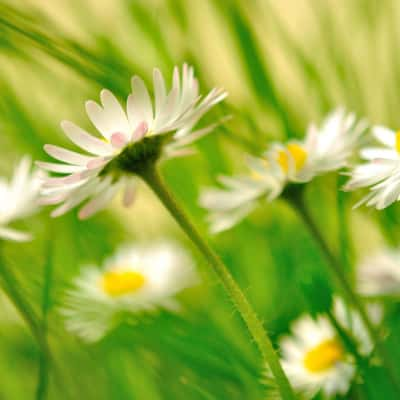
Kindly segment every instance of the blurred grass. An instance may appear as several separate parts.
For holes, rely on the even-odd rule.
[[[0,141],[3,153],[0,163],[0,172],[7,176],[21,154],[30,153],[34,159],[45,159],[41,148],[44,143],[68,143],[57,126],[64,117],[89,128],[82,106],[87,98],[97,99],[101,88],[107,87],[123,99],[130,90],[129,77],[138,73],[149,83],[154,65],[169,75],[173,65],[188,61],[195,65],[204,92],[217,84],[229,89],[230,100],[206,118],[210,120],[227,112],[234,117],[199,144],[199,153],[192,158],[174,160],[162,169],[169,183],[206,234],[203,211],[196,205],[199,187],[215,183],[215,174],[242,171],[245,152],[261,153],[269,140],[302,135],[311,118],[319,119],[335,105],[345,105],[370,119],[396,128],[398,122],[400,66],[397,22],[400,10],[396,1],[331,0],[271,1],[207,0],[193,3],[184,0],[146,1],[122,0],[112,2],[78,1],[10,1],[0,1]],[[133,209],[123,211],[118,204],[88,221],[79,223],[73,213],[51,222],[47,210],[25,222],[37,239],[28,245],[6,244],[3,256],[15,271],[22,292],[39,316],[44,314],[58,372],[50,374],[49,399],[253,399],[266,398],[256,347],[248,343],[246,331],[202,259],[194,253],[205,283],[181,296],[185,306],[182,316],[163,313],[136,326],[123,325],[98,344],[87,346],[66,334],[57,312],[64,291],[83,263],[99,263],[121,243],[173,236],[192,249],[168,215],[148,191],[143,189]],[[319,312],[334,289],[323,267],[323,258],[302,224],[284,202],[278,201],[260,208],[237,227],[211,240],[261,316],[274,340],[288,329],[290,322],[302,311]],[[314,180],[307,189],[307,203],[332,247],[351,275],[359,254],[378,247],[385,240],[397,246],[399,211],[396,205],[381,213],[349,210],[358,195],[338,193],[338,179],[330,176]],[[25,326],[0,312],[0,398],[9,400],[34,397],[40,353]],[[366,385],[357,384],[351,398],[395,399],[379,367],[364,371]],[[393,329],[387,344],[400,366],[398,309],[392,307],[388,319]]]

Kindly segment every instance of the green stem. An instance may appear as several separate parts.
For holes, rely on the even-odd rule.
[[[389,357],[384,346],[381,342],[379,333],[370,320],[363,304],[353,290],[345,275],[341,265],[330,249],[328,245],[314,221],[307,208],[304,202],[302,190],[295,190],[286,193],[286,198],[307,227],[312,235],[314,239],[319,246],[328,262],[327,264],[330,268],[331,273],[334,275],[348,301],[352,304],[354,308],[359,314],[367,330],[369,335],[376,345],[376,349],[381,359],[385,366],[391,381],[396,390],[400,393],[400,386]]]
[[[48,358],[44,352],[42,351],[40,355],[39,363],[38,382],[36,392],[36,399],[38,400],[42,400],[46,398],[47,391],[48,385],[48,379],[49,371]]]
[[[185,212],[176,201],[173,195],[167,187],[155,166],[151,165],[140,173],[141,176],[157,196],[186,234],[193,242],[202,253],[219,278],[223,286],[246,325],[252,337],[257,344],[260,351],[265,361],[268,365],[277,383],[282,399],[287,400],[294,400],[295,398],[293,391],[279,361],[279,359],[268,336],[265,331],[261,322],[243,293],[220,258],[202,237]]]
[[[40,349],[39,372],[39,379],[36,394],[36,400],[42,400],[46,397],[47,385],[47,381],[48,361],[50,357],[50,352],[49,350],[46,336],[42,334],[40,327],[36,321],[34,312],[30,306],[25,300],[18,290],[18,283],[12,272],[12,270],[7,267],[5,262],[1,259],[0,266],[0,283],[6,295],[16,308],[31,331]]]

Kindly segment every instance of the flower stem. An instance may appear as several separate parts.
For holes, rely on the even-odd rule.
[[[173,195],[167,187],[157,169],[155,165],[151,165],[142,172],[141,176],[157,196],[186,234],[193,242],[202,253],[218,277],[227,293],[246,325],[252,337],[257,344],[260,351],[265,361],[268,365],[277,383],[282,399],[287,400],[294,400],[295,396],[288,380],[280,364],[279,359],[267,334],[266,333],[262,324],[252,307],[243,293],[220,258],[202,237],[185,212],[178,204]]]
[[[376,349],[381,359],[385,366],[391,381],[396,390],[400,393],[400,385],[389,357],[384,346],[381,342],[379,333],[370,320],[363,304],[356,294],[353,290],[345,275],[341,265],[330,249],[327,243],[309,212],[304,202],[303,194],[302,190],[294,190],[287,194],[286,198],[307,227],[316,242],[322,251],[328,263],[331,272],[335,277],[341,288],[343,293],[359,314],[371,338],[376,345]]]
[[[38,386],[36,392],[36,399],[41,400],[45,399],[47,391],[48,371],[48,362],[50,358],[50,353],[46,337],[42,332],[39,325],[37,324],[34,312],[30,306],[25,300],[18,290],[18,283],[12,272],[3,260],[0,261],[0,284],[9,299],[18,311],[28,326],[40,349],[39,362],[39,373]]]

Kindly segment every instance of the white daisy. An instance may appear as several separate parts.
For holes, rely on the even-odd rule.
[[[282,353],[282,366],[295,390],[310,398],[321,391],[327,396],[333,396],[337,394],[345,395],[349,389],[351,382],[355,375],[355,369],[352,356],[346,352],[333,327],[326,317],[320,316],[315,320],[308,316],[303,316],[292,325],[292,335],[284,337],[280,342],[280,346]]]
[[[65,316],[67,329],[88,341],[95,341],[100,339],[116,324],[123,315],[127,313],[131,316],[140,312],[147,312],[162,308],[176,312],[179,308],[179,303],[173,298],[178,292],[197,283],[197,279],[192,260],[183,249],[172,243],[160,243],[149,246],[141,246],[125,247],[118,251],[116,255],[106,261],[101,269],[93,266],[84,268],[80,276],[76,280],[74,289],[69,291],[62,312]]]
[[[189,152],[187,146],[213,129],[215,124],[199,130],[192,130],[202,116],[213,106],[224,99],[227,93],[220,89],[213,89],[203,98],[199,95],[198,82],[194,75],[193,68],[184,64],[181,77],[177,67],[174,68],[171,91],[167,92],[165,81],[159,70],[154,69],[154,108],[148,91],[143,81],[138,76],[132,77],[132,93],[128,96],[126,113],[112,93],[106,89],[101,92],[101,105],[91,101],[86,102],[86,111],[91,121],[103,138],[93,136],[71,122],[64,121],[60,124],[68,138],[87,153],[83,154],[52,145],[45,145],[45,150],[48,154],[63,163],[38,162],[39,167],[65,176],[48,178],[44,184],[44,204],[61,204],[52,212],[52,216],[60,216],[84,201],[89,200],[80,210],[79,217],[86,218],[103,208],[120,189],[124,188],[124,203],[127,207],[134,200],[135,184],[135,172],[141,168],[143,163],[152,158],[169,158],[184,155]]]
[[[387,295],[392,296],[400,296],[400,254],[399,250],[384,249],[364,258],[359,264],[357,268],[357,285],[359,293],[366,296],[383,296]]]
[[[251,172],[248,176],[230,177],[219,177],[220,182],[226,187],[222,189],[209,188],[204,190],[200,197],[200,204],[210,211],[209,219],[212,231],[217,232],[228,229],[234,225],[248,214],[257,204],[257,200],[264,197],[269,201],[279,196],[288,183],[298,183],[310,181],[314,176],[339,169],[346,165],[348,159],[352,154],[367,126],[365,120],[358,121],[353,113],[347,114],[344,109],[338,109],[327,116],[319,129],[313,124],[308,128],[305,139],[301,141],[292,141],[284,145],[276,143],[265,153],[263,158],[248,158],[248,165]]]
[[[382,126],[377,126],[373,128],[373,135],[382,146],[380,147],[370,147],[362,149],[360,153],[361,157],[368,162],[355,166],[349,174],[351,178],[344,187],[344,190],[353,190],[366,187],[370,188],[370,193],[354,206],[356,207],[362,204],[374,207],[379,210],[385,208],[394,202],[400,200],[400,131],[396,132]]]
[[[0,178],[0,238],[16,241],[26,241],[31,239],[31,235],[9,227],[13,221],[22,219],[35,213],[39,208],[38,201],[40,189],[44,175],[42,171],[31,171],[31,160],[28,156],[22,158],[15,170],[12,178],[9,182],[4,178]]]

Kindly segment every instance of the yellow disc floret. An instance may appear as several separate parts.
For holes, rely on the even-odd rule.
[[[277,161],[280,166],[286,174],[289,170],[289,157],[293,158],[295,170],[298,171],[302,169],[307,159],[307,154],[305,150],[299,144],[295,143],[289,143],[285,150],[281,150],[278,152]]]
[[[101,284],[103,289],[108,295],[113,296],[119,296],[129,294],[134,292],[141,288],[145,283],[146,279],[141,273],[133,271],[126,271],[117,270],[104,273]]]
[[[395,146],[396,150],[400,155],[400,131],[399,129],[396,133],[395,140]]]
[[[307,352],[304,358],[304,366],[309,372],[318,373],[323,372],[331,368],[339,361],[343,359],[344,352],[342,347],[340,343],[335,339],[331,339],[322,342],[318,345]]]

